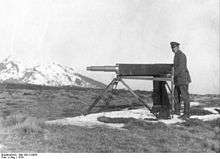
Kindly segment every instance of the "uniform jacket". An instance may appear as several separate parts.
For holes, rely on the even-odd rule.
[[[191,82],[191,78],[187,67],[187,60],[185,54],[181,51],[179,50],[176,54],[175,52],[174,61],[174,84],[177,85],[185,85],[190,83]]]

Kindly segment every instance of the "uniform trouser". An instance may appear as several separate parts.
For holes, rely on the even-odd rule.
[[[184,103],[184,114],[186,115],[190,115],[190,103],[189,98],[188,85],[175,85],[174,91],[175,101],[175,107],[174,105],[175,112],[176,114],[180,114],[181,104],[181,99]]]

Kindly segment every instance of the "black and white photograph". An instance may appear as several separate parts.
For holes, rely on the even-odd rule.
[[[152,154],[192,154],[211,153],[218,158],[220,151],[220,34],[220,0],[215,0],[0,0],[0,155],[0,159],[54,158],[79,158],[73,154],[83,154],[90,158],[95,154],[102,154],[112,158],[125,158],[123,157],[110,157],[114,154],[124,154],[131,158],[139,158],[131,155],[142,154],[145,158]]]

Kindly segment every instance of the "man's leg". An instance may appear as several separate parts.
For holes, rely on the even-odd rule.
[[[181,93],[182,100],[184,101],[184,116],[189,117],[190,115],[190,103],[189,98],[188,85],[182,85],[180,86],[179,86]]]
[[[181,94],[179,86],[175,86],[174,91],[175,105],[174,106],[175,112],[174,113],[178,115],[180,115],[181,103],[180,96],[180,92]]]

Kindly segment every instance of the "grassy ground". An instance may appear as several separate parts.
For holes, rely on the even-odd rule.
[[[91,128],[74,126],[44,125],[44,120],[48,120],[76,116],[84,111],[100,91],[87,89],[77,90],[39,90],[11,89],[9,90],[0,92],[1,115],[0,124],[0,144],[5,146],[0,151],[1,152],[220,152],[220,119],[206,122],[196,119],[192,119],[184,123],[172,125],[166,125],[162,123],[152,123],[132,118],[101,118],[102,122],[121,123],[125,123],[124,129],[113,129],[105,127],[95,127]],[[117,93],[118,96],[113,96],[114,100],[110,103],[110,107],[105,106],[106,101],[101,102],[99,106],[92,112],[119,110],[126,107],[133,105],[139,106],[137,102],[128,92],[122,90]],[[220,106],[220,96],[205,95],[206,96],[193,95],[192,100],[202,102],[206,106]],[[138,94],[142,96],[145,101],[150,102],[150,92],[137,91]],[[199,107],[193,109],[194,114],[201,115],[208,113]]]

